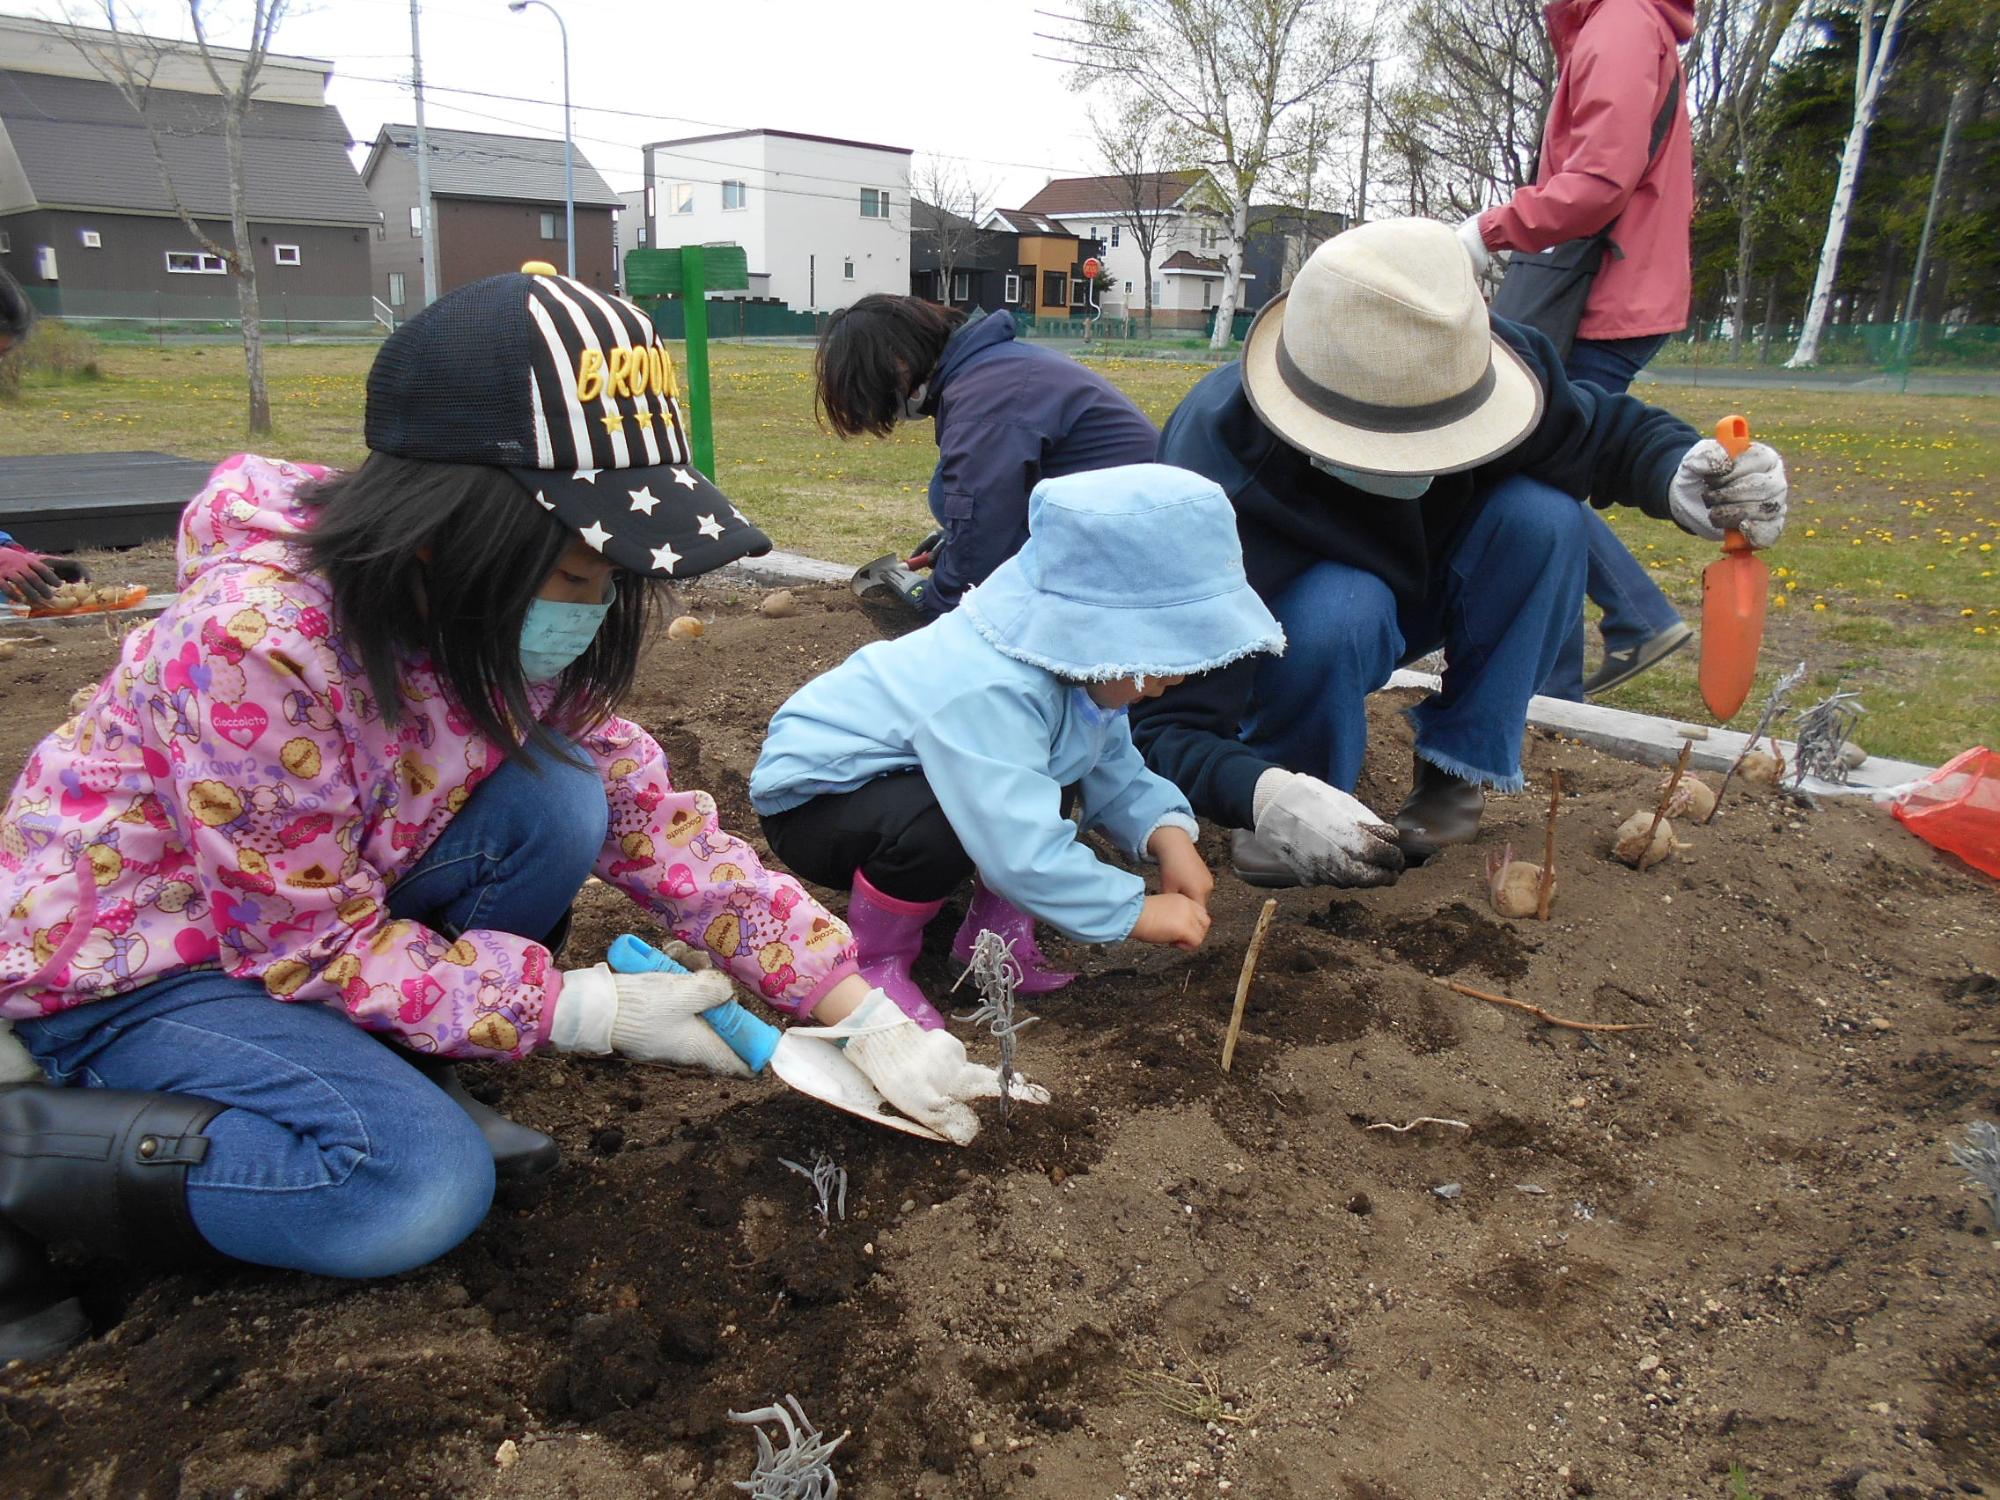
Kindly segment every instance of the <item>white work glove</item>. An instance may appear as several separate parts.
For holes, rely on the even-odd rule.
[[[1303,884],[1325,884],[1343,887],[1365,887],[1392,884],[1403,871],[1405,862],[1394,828],[1381,820],[1355,798],[1314,777],[1273,766],[1259,777],[1252,802],[1256,837],[1281,858]]]
[[[716,970],[684,974],[657,973],[619,974],[600,964],[588,969],[565,971],[550,1032],[550,1042],[560,1051],[596,1055],[615,1053],[628,1059],[695,1068],[720,1076],[750,1077],[750,1070],[700,1014],[733,999],[733,986],[727,974]]]
[[[845,1054],[885,1098],[906,1116],[932,1129],[958,1145],[968,1145],[980,1129],[979,1121],[966,1101],[1000,1095],[998,1069],[969,1062],[963,1043],[947,1031],[921,1029],[881,989],[874,989],[845,1021],[824,1030],[825,1034],[846,1034]],[[1014,1076],[1010,1090],[1011,1097],[1038,1104],[1048,1102],[1048,1091]]]
[[[1785,526],[1788,506],[1788,482],[1780,455],[1767,445],[1754,442],[1734,460],[1716,439],[1704,439],[1689,449],[1670,485],[1669,498],[1672,517],[1687,532],[1711,541],[1720,541],[1726,529],[1740,530],[1753,548],[1765,548],[1777,542]]]
[[[1480,214],[1476,213],[1458,225],[1456,232],[1470,255],[1476,279],[1484,279],[1492,265],[1492,255],[1484,242],[1480,227]]]
[[[11,1022],[0,1018],[0,1085],[24,1083],[47,1083],[46,1075],[22,1042],[13,1034]]]

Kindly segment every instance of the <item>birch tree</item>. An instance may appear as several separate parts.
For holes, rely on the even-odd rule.
[[[1846,235],[1868,136],[1894,60],[1897,31],[1909,6],[1909,0],[1890,0],[1884,15],[1877,0],[1860,0],[1858,11],[1858,56],[1855,76],[1853,120],[1843,149],[1815,280],[1798,344],[1785,368],[1806,368],[1816,363],[1820,343],[1828,319],[1841,250]]]
[[[160,179],[173,211],[201,248],[222,260],[236,285],[248,383],[248,431],[255,437],[271,433],[270,405],[265,371],[258,280],[249,225],[244,156],[244,128],[274,36],[289,7],[289,0],[253,0],[247,45],[240,49],[212,45],[202,0],[185,0],[193,35],[192,49],[215,92],[216,114],[197,133],[220,133],[226,153],[231,237],[227,246],[212,236],[189,208],[168,161],[162,141],[168,132],[160,117],[157,79],[163,63],[186,55],[191,44],[127,31],[120,26],[115,0],[102,0],[102,32],[71,23],[63,28],[68,40],[97,72],[114,87],[142,121]]]
[[[1348,10],[1348,0],[1080,0],[1080,10],[1064,18],[1067,28],[1053,38],[1064,48],[1078,86],[1118,85],[1147,101],[1186,144],[1193,165],[1204,170],[1209,209],[1226,228],[1222,250],[1224,269],[1211,346],[1228,347],[1239,295],[1252,198],[1293,147],[1279,127],[1292,112],[1316,100],[1367,55],[1366,29]]]

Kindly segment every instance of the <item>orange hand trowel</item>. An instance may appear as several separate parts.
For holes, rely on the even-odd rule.
[[[1742,707],[1754,682],[1765,619],[1770,573],[1741,531],[1725,531],[1722,557],[1706,566],[1703,576],[1703,603],[1698,680],[1704,702],[1718,720],[1727,721]],[[1718,422],[1714,435],[1732,459],[1741,455],[1751,442],[1748,423],[1741,415],[1732,415]]]

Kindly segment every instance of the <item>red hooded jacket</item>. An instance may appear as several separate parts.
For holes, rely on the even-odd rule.
[[[1687,323],[1691,280],[1689,228],[1693,205],[1692,141],[1679,48],[1694,33],[1694,0],[1556,0],[1544,13],[1560,74],[1542,143],[1538,181],[1479,217],[1481,235],[1488,249],[1534,251],[1597,232],[1616,221],[1614,236],[1624,258],[1606,257],[1577,332],[1581,339],[1619,339],[1680,331]],[[1653,124],[1675,78],[1680,79],[1680,97],[1656,160],[1647,161]]]

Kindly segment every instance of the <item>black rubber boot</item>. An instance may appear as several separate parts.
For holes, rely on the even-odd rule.
[[[205,1159],[209,1143],[203,1130],[225,1105],[192,1096],[27,1084],[0,1089],[0,1361],[45,1359],[84,1340],[90,1329],[81,1309],[53,1278],[41,1246],[52,1240],[72,1241],[98,1253],[124,1253],[157,1263],[191,1262],[214,1255],[195,1227],[186,1200],[187,1169]]]
[[[450,1059],[394,1047],[398,1054],[458,1103],[479,1128],[494,1158],[496,1177],[503,1182],[526,1182],[546,1175],[560,1164],[560,1147],[545,1133],[511,1120],[475,1098],[464,1085],[457,1066]]]
[[[1413,788],[1393,819],[1407,862],[1413,866],[1430,861],[1446,846],[1471,842],[1477,838],[1485,795],[1483,787],[1454,775],[1417,756],[1414,761]]]

